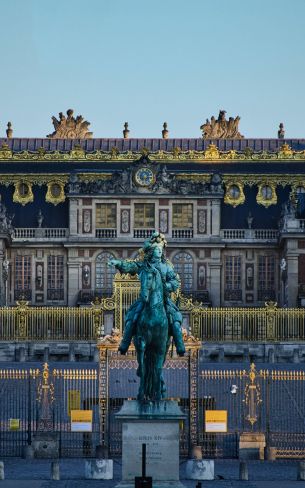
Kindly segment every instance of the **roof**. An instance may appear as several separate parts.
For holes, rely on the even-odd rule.
[[[220,151],[227,151],[231,150],[242,151],[247,148],[257,151],[276,151],[285,143],[289,145],[293,150],[305,150],[305,139],[226,139],[178,138],[173,139],[151,138],[142,138],[138,139],[134,138],[127,139],[119,138],[72,139],[29,138],[0,138],[0,148],[3,144],[7,144],[12,151],[36,151],[40,148],[44,148],[47,151],[69,151],[79,144],[86,151],[110,151],[112,147],[116,147],[120,151],[138,151],[145,147],[150,151],[170,151],[176,148],[186,151],[190,150],[199,151],[206,150],[211,143],[215,144]]]

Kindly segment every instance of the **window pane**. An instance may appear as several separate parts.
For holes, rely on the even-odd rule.
[[[225,297],[224,295],[225,300],[242,300],[241,272],[241,256],[226,256],[225,259]]]
[[[15,290],[27,290],[31,289],[31,256],[16,256],[15,261]]]
[[[155,226],[155,205],[153,204],[147,203],[149,204],[135,204],[134,210],[135,215],[134,220],[134,227],[137,228],[149,228],[153,229]]]
[[[96,275],[95,288],[108,292],[112,290],[113,281],[116,270],[114,267],[109,267],[107,264],[109,260],[114,258],[113,254],[106,252],[102,252],[97,256],[96,261]]]
[[[117,210],[116,209],[116,204],[97,204],[96,207],[96,228],[105,228],[109,229],[116,228],[117,224],[116,223]]]
[[[181,287],[182,291],[187,292],[191,292],[193,289],[193,258],[188,252],[182,252],[175,255],[173,259],[173,264],[175,270],[179,276],[181,281]]]
[[[193,228],[193,205],[191,204],[173,204],[173,220],[172,224],[174,229],[176,228],[183,229]]]
[[[269,255],[260,255],[258,259],[258,300],[266,300],[275,299],[275,256]]]
[[[48,256],[47,279],[47,287],[49,291],[49,289],[58,290],[64,290],[64,257],[60,255],[52,255]]]

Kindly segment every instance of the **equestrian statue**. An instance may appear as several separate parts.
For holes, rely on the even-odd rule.
[[[185,350],[181,328],[182,322],[182,315],[177,306],[171,299],[171,293],[177,291],[181,282],[172,265],[165,257],[166,240],[163,234],[154,231],[150,239],[146,240],[136,260],[125,260],[111,259],[108,265],[113,266],[122,273],[128,273],[132,275],[138,275],[140,282],[140,296],[131,306],[126,314],[124,332],[119,348],[120,354],[126,354],[132,340],[135,346],[138,364],[137,374],[140,379],[138,398],[139,402],[157,402],[164,398],[166,390],[162,372],[163,366],[172,338],[179,356],[184,356]]]

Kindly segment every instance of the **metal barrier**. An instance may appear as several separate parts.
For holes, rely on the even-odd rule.
[[[102,445],[111,456],[121,455],[121,425],[115,420],[115,414],[126,399],[136,398],[138,384],[134,351],[123,357],[116,353],[118,337],[113,335],[100,342],[100,369],[82,368],[65,369],[59,368],[51,369],[46,362],[42,368],[0,369],[0,389],[1,393],[0,412],[0,456],[21,456],[25,446],[33,442],[37,434],[52,432],[57,437],[60,457],[93,457],[97,445]],[[186,358],[168,357],[164,370],[168,398],[177,399],[187,418],[180,430],[180,455],[187,456],[193,446],[201,446],[205,458],[237,458],[239,437],[243,432],[259,433],[265,436],[267,447],[273,448],[277,458],[305,458],[304,410],[305,400],[305,370],[257,370],[253,363],[249,369],[234,368],[226,369],[199,369],[198,352],[198,342],[191,342]],[[207,410],[225,410],[229,413],[227,433],[206,432],[205,419]],[[71,410],[92,410],[93,415],[92,432],[71,432]]]
[[[97,369],[54,369],[50,371],[47,363],[40,369],[0,369],[0,387],[1,391],[0,414],[0,456],[21,456],[25,446],[31,444],[37,434],[52,432],[58,440],[59,452],[60,457],[91,457],[95,455],[95,448],[99,441],[98,386]],[[92,432],[86,433],[71,432],[71,419],[70,414],[73,409],[87,409],[92,410],[93,414]]]

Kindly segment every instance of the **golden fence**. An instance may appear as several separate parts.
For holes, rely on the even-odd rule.
[[[42,341],[94,341],[105,334],[105,314],[112,316],[107,321],[113,328],[123,331],[125,314],[131,304],[139,297],[140,286],[138,278],[127,275],[116,274],[114,281],[114,291],[112,296],[98,299],[88,307],[31,307],[27,301],[23,300],[16,301],[16,307],[0,307],[0,341],[19,341],[23,340]],[[252,308],[248,307],[240,308],[208,308],[179,293],[173,296],[184,316],[184,322],[183,327],[190,329],[191,334],[205,342],[264,342],[277,341],[300,342],[305,341],[305,309],[297,308],[278,308],[276,302],[267,302],[265,307]]]

